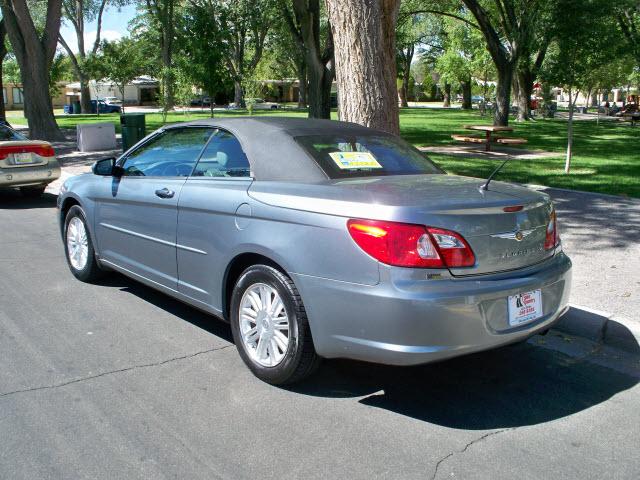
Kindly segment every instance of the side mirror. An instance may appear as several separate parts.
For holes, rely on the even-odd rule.
[[[121,176],[121,168],[116,165],[116,159],[112,157],[108,158],[102,159],[95,162],[92,167],[92,171],[95,175],[106,176]]]

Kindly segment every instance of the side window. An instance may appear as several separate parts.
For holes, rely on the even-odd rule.
[[[125,160],[123,166],[125,176],[186,176],[190,175],[202,149],[213,132],[210,128],[189,127],[167,130],[131,153]]]
[[[251,175],[249,162],[238,141],[233,135],[226,131],[218,130],[212,137],[204,151],[193,173],[193,176],[202,177],[248,177]]]

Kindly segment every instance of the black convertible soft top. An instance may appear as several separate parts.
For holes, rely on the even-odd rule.
[[[293,139],[298,136],[311,135],[341,135],[358,135],[368,134],[389,135],[389,134],[352,123],[328,120],[287,117],[260,116],[259,117],[225,118],[204,119],[167,126],[166,129],[188,126],[201,126],[218,127],[228,131],[237,137],[250,162],[256,180],[278,181],[315,182],[325,180],[329,177],[318,165],[314,159]]]

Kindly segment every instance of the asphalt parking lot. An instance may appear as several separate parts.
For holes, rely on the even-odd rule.
[[[404,478],[635,479],[640,477],[640,366],[636,357],[596,356],[595,346],[553,334],[531,338],[530,342],[434,365],[401,369],[341,361],[326,361],[317,376],[288,390],[258,382],[245,368],[233,346],[228,325],[117,274],[95,286],[76,282],[66,267],[55,216],[55,196],[29,202],[14,194],[0,195],[0,478],[16,479],[313,478]],[[577,267],[576,298],[596,301],[617,314],[628,315],[637,300],[637,272],[621,257],[614,270],[602,259],[603,278],[583,278],[582,267]],[[593,228],[593,214],[585,214],[583,223],[574,216],[565,225],[569,248],[577,248],[574,260],[598,262],[577,251],[578,242]],[[600,241],[634,252],[638,244],[628,237],[616,238],[615,224]],[[592,256],[605,247],[595,241]],[[571,344],[572,349],[554,348],[553,344]]]

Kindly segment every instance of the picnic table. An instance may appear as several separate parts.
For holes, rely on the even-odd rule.
[[[490,151],[490,146],[492,142],[502,144],[508,144],[513,145],[526,143],[528,141],[522,138],[508,137],[496,137],[492,135],[497,132],[512,132],[514,128],[506,126],[480,125],[464,125],[463,128],[469,130],[485,132],[484,136],[454,134],[450,136],[457,141],[469,143],[485,143],[485,151]]]
[[[631,113],[626,113],[622,115],[623,119],[631,122],[631,126],[634,127],[636,122],[640,122],[640,112],[635,112]]]

